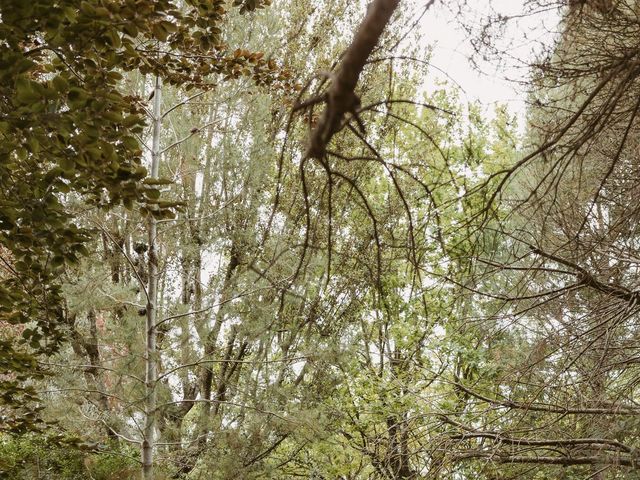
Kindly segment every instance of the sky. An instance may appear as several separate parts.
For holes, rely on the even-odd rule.
[[[516,80],[526,80],[527,72],[525,66],[540,50],[542,45],[549,45],[553,40],[559,19],[557,10],[548,11],[510,21],[505,31],[495,37],[502,48],[506,48],[508,55],[502,58],[502,64],[495,60],[483,62],[478,56],[480,71],[472,65],[469,59],[474,55],[472,36],[459,25],[461,20],[475,27],[476,35],[490,13],[512,16],[521,15],[525,10],[525,0],[467,0],[462,15],[458,13],[453,1],[437,2],[424,16],[419,26],[425,42],[433,46],[431,63],[440,70],[445,72],[460,85],[467,100],[472,101],[477,100],[486,107],[489,112],[496,103],[507,104],[511,111],[523,120],[526,108],[525,93]],[[437,88],[437,81],[445,79],[443,74],[433,69],[431,78],[426,86],[428,90]]]

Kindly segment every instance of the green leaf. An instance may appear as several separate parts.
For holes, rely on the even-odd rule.
[[[67,156],[64,156],[59,158],[58,164],[62,169],[65,172],[70,173],[74,171],[75,169],[75,161],[71,158]]]
[[[32,82],[22,77],[21,77],[16,80],[16,90],[15,99],[21,104],[26,105],[34,103],[39,101],[42,97],[35,91],[34,84],[36,82]]]
[[[131,136],[126,136],[121,139],[122,143],[127,150],[132,150],[130,151],[138,150],[140,146],[138,140],[135,138]]]
[[[169,185],[174,183],[171,179],[165,178],[145,178],[143,183],[150,185]]]
[[[88,97],[87,92],[83,89],[76,87],[72,87],[69,91],[67,96],[69,104],[72,108],[78,108],[84,106]]]
[[[58,75],[52,79],[52,84],[54,88],[58,93],[62,93],[67,91],[69,85],[67,81],[63,76],[59,75]]]
[[[157,200],[160,197],[161,193],[159,190],[155,189],[149,189],[145,191],[145,195],[149,198],[153,200]]]

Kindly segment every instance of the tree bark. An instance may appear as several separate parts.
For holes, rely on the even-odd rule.
[[[347,50],[337,73],[333,76],[332,83],[326,96],[326,107],[316,127],[311,135],[307,155],[313,158],[321,158],[325,155],[327,145],[335,133],[339,130],[345,114],[349,112],[355,112],[359,105],[359,100],[354,91],[361,73],[369,56],[378,42],[393,13],[399,4],[399,0],[374,0],[369,7],[367,14],[359,27],[351,44]]]
[[[145,384],[145,421],[142,445],[142,459],[143,479],[148,480],[154,480],[153,459],[157,410],[157,393],[156,388],[158,379],[157,368],[157,334],[156,330],[157,316],[158,282],[157,224],[156,220],[152,215],[148,215],[148,277],[146,319],[145,365],[146,369]],[[159,174],[161,114],[161,80],[157,76],[154,91],[152,153],[151,151],[151,178],[158,178]]]

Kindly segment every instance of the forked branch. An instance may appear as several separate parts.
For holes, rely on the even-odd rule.
[[[341,64],[334,75],[326,97],[326,107],[317,125],[311,134],[307,154],[310,158],[321,158],[325,155],[327,145],[335,133],[339,130],[345,115],[350,112],[355,113],[361,101],[355,93],[356,85],[369,56],[373,51],[392,15],[396,9],[400,0],[374,0],[369,7],[368,12],[358,29],[352,42],[345,54]]]

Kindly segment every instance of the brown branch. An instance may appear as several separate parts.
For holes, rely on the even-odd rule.
[[[321,158],[325,155],[327,145],[333,136],[339,129],[345,114],[356,109],[360,102],[354,91],[361,73],[367,62],[368,57],[372,53],[400,0],[374,0],[347,51],[327,93],[326,107],[319,121],[310,138],[307,156],[313,158]]]
[[[581,284],[630,303],[636,306],[640,298],[640,292],[631,291],[624,287],[617,285],[612,285],[601,282],[594,277],[587,269],[575,263],[568,260],[546,252],[534,247],[531,251],[538,255],[575,270],[579,279],[579,284]]]
[[[548,446],[576,446],[585,445],[589,446],[600,445],[614,447],[629,453],[633,452],[632,448],[615,440],[594,438],[558,439],[543,439],[513,438],[504,436],[498,433],[481,431],[477,432],[471,432],[455,435],[451,437],[452,439],[463,440],[474,438],[485,438],[500,443],[512,445],[535,446],[541,447]]]
[[[636,408],[631,406],[613,406],[609,408],[598,407],[588,408],[575,408],[563,407],[558,405],[534,403],[520,403],[509,400],[501,400],[485,396],[468,388],[460,383],[454,382],[453,385],[469,395],[473,396],[477,399],[493,405],[506,408],[540,412],[556,413],[566,415],[582,414],[593,415],[636,415],[640,414],[640,408]],[[451,423],[448,417],[445,421]]]
[[[514,456],[497,454],[493,452],[470,452],[454,456],[454,460],[485,459],[498,463],[538,464],[567,466],[584,465],[616,465],[637,468],[640,463],[640,459],[636,457],[626,456],[592,456],[570,457],[538,456]]]

